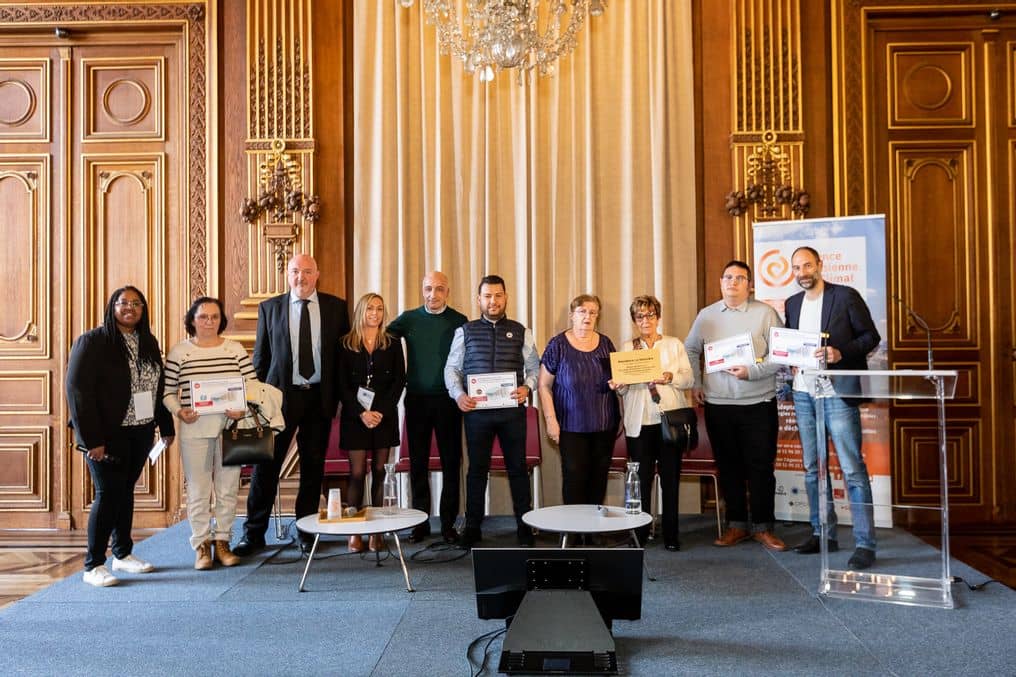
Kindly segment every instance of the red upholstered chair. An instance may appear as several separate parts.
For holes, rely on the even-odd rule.
[[[410,469],[410,463],[408,439],[405,421],[403,418],[401,438],[402,443],[399,449],[399,456],[395,466],[396,473],[409,473]],[[428,472],[442,474],[442,465],[440,456],[440,452],[435,435],[432,431],[431,437],[428,464]],[[432,497],[438,495],[432,491]],[[463,466],[460,463],[460,473]],[[410,505],[408,501],[406,505]]]
[[[405,421],[403,421],[400,451],[398,459],[394,470],[398,473],[408,473],[410,470],[410,460],[408,448],[408,441]],[[437,444],[436,435],[432,433],[430,443],[430,449],[428,463],[428,471],[433,473],[436,472],[441,472],[442,468],[439,448]]]
[[[697,448],[689,452],[683,459],[681,476],[711,477],[714,485],[718,535],[722,538],[721,500],[718,482],[718,469],[715,462],[713,452],[705,426],[704,409],[700,406],[695,409],[698,416],[698,423],[699,443]]]
[[[533,483],[532,497],[533,497],[533,509],[540,508],[540,492],[542,485],[540,470],[542,459],[541,434],[539,409],[529,405],[526,409],[527,425],[527,434],[525,448],[526,457],[525,459],[527,472],[531,475]],[[498,441],[495,436],[491,457],[490,472],[506,473],[506,467],[502,450]],[[489,513],[489,475],[485,511]]]
[[[718,534],[722,537],[722,526],[721,503],[718,481],[718,471],[714,458],[712,449],[705,426],[703,407],[695,407],[698,418],[699,443],[697,448],[691,451],[683,458],[681,476],[709,477],[713,481],[716,499],[716,511]],[[623,479],[626,471],[627,453],[625,438],[623,431],[617,437],[611,462],[610,472],[619,474]],[[657,475],[654,497],[660,494],[659,475]],[[652,514],[658,514],[655,506]]]
[[[337,417],[333,419],[326,452],[324,466],[324,478],[326,482],[348,477],[350,473],[350,464],[348,453],[339,447],[339,420]]]

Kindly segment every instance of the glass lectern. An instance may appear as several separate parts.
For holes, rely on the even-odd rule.
[[[830,597],[856,599],[928,607],[953,608],[949,557],[948,520],[948,479],[946,459],[946,436],[945,401],[954,397],[958,372],[951,370],[902,370],[880,371],[848,370],[825,370],[814,372],[816,380],[816,431],[819,449],[827,449],[824,400],[831,397],[850,399],[934,400],[937,407],[937,442],[940,495],[940,506],[912,506],[893,504],[890,509],[906,509],[937,512],[941,526],[941,562],[925,568],[927,573],[937,575],[921,576],[890,572],[883,569],[902,564],[892,558],[884,565],[878,564],[870,570],[862,571],[831,569],[828,545],[830,527],[827,509],[819,509],[821,529],[821,571],[819,594]],[[827,455],[819,452],[819,506],[826,506],[830,490],[827,478]]]

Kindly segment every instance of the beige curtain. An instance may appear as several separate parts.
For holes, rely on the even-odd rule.
[[[697,309],[692,41],[690,0],[614,0],[602,17],[588,18],[575,51],[558,62],[557,73],[520,88],[513,74],[502,72],[488,85],[463,72],[460,61],[438,53],[435,28],[424,21],[419,1],[406,11],[394,0],[356,0],[354,14],[353,300],[369,290],[383,294],[392,313],[420,304],[420,278],[428,269],[442,269],[451,279],[453,306],[476,318],[475,289],[480,276],[494,273],[507,279],[510,316],[533,328],[539,348],[566,326],[568,301],[580,293],[597,293],[605,304],[600,328],[618,344],[634,332],[626,310],[635,294],[654,293],[664,303],[663,330],[683,338]]]

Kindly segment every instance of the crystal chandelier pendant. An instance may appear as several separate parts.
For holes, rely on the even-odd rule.
[[[498,70],[515,69],[520,84],[526,83],[525,75],[535,69],[541,77],[556,73],[556,61],[573,51],[587,16],[602,16],[609,0],[421,0],[427,22],[436,26],[440,54],[453,54],[460,59],[465,73],[476,73],[482,82],[491,82]],[[402,7],[410,8],[415,0],[397,0]]]

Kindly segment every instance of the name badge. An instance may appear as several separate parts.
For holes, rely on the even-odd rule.
[[[371,408],[375,394],[373,390],[367,387],[360,386],[357,391],[357,400],[365,410],[369,411]]]
[[[154,400],[152,391],[142,391],[133,393],[133,399],[135,415],[136,419],[140,420],[154,418]]]

